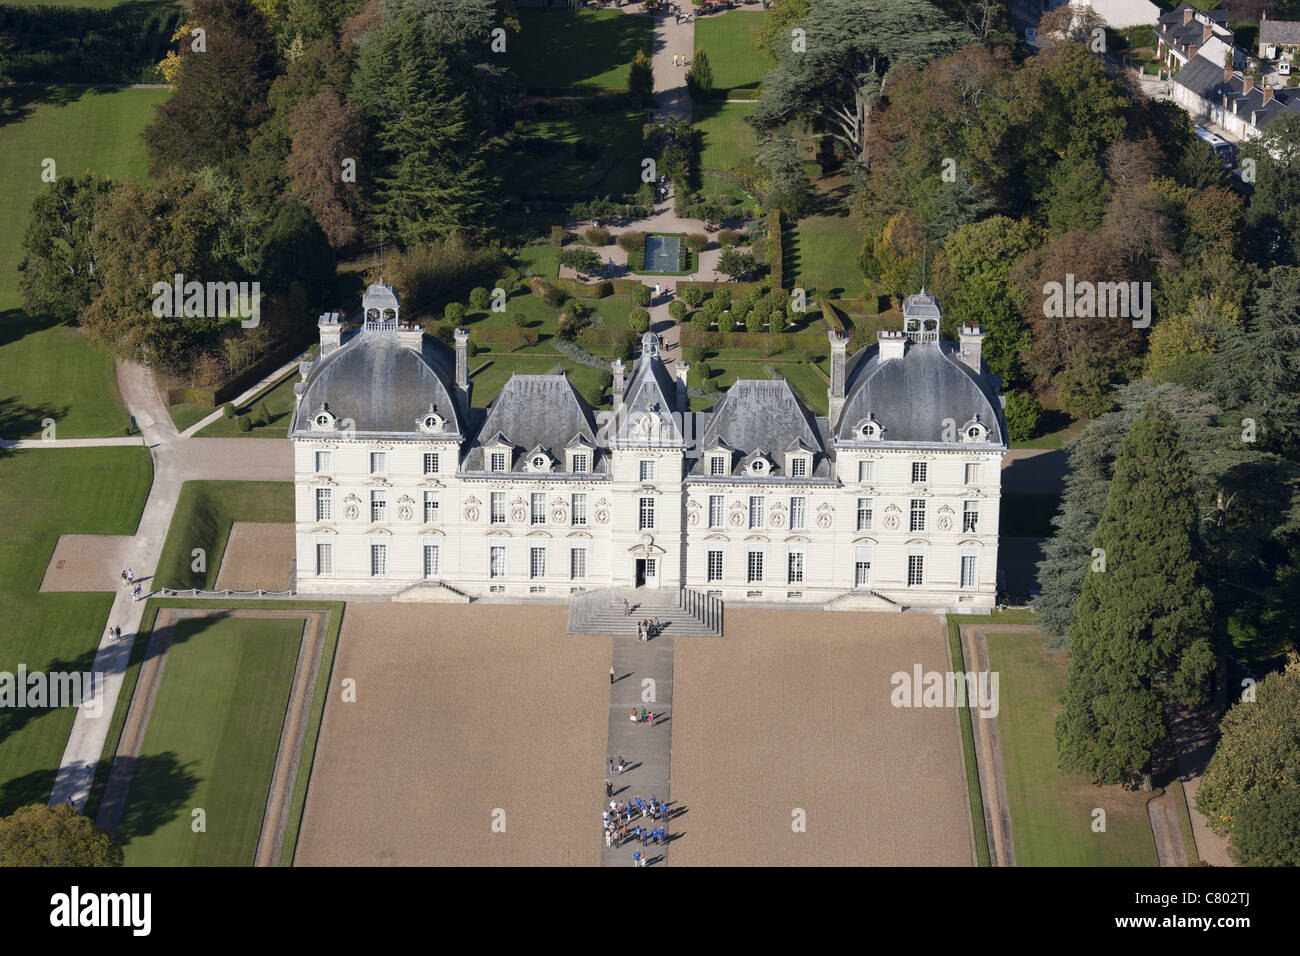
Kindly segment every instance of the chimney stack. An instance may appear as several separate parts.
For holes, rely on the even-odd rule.
[[[878,358],[880,362],[895,359],[900,359],[904,358],[907,338],[902,330],[880,330],[878,334],[878,343],[879,347]]]
[[[399,346],[413,349],[418,352],[422,352],[423,346],[424,326],[419,323],[400,323],[397,337]]]
[[[828,391],[828,407],[829,420],[832,426],[836,423],[845,400],[845,369],[847,349],[847,335],[841,330],[830,330],[828,334],[831,357],[831,382]]]
[[[1248,73],[1243,76],[1243,83],[1242,96],[1246,95],[1251,92],[1254,86],[1254,77]]]
[[[1187,47],[1187,57],[1189,61],[1195,57],[1199,48],[1200,44],[1196,42],[1190,42]]]
[[[980,325],[963,325],[959,331],[959,354],[961,361],[978,374],[981,370],[981,356],[984,333]]]
[[[623,405],[625,385],[625,366],[621,358],[612,363],[612,410],[616,411]]]
[[[676,382],[677,386],[676,401],[680,411],[684,414],[690,412],[690,404],[688,386],[688,376],[690,364],[679,360],[675,365]]]
[[[1262,103],[1266,104],[1274,97],[1274,87],[1271,85],[1264,85],[1262,92]]]
[[[319,358],[323,358],[336,349],[340,347],[342,328],[339,313],[327,313],[321,315],[318,321],[318,328],[320,332],[320,339]]]
[[[1194,9],[1190,5],[1184,9],[1183,25],[1190,23],[1194,15]]]
[[[1206,22],[1203,28],[1202,39],[1202,43],[1208,41],[1214,34],[1213,28],[1209,22]]]
[[[469,382],[468,365],[468,353],[469,333],[465,328],[461,327],[455,329],[453,334],[456,358],[456,396],[462,417],[468,415],[470,404],[470,395],[471,387]]]
[[[1223,81],[1225,85],[1230,83],[1231,79],[1233,78],[1234,72],[1233,68],[1231,64],[1225,64]]]

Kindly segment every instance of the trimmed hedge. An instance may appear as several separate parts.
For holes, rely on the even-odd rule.
[[[769,215],[768,255],[772,289],[784,289],[783,263],[784,247],[781,219],[781,213],[777,210],[772,210]]]
[[[559,225],[551,226],[550,233],[550,244],[557,248],[563,245],[565,234],[565,228]]]
[[[729,348],[760,349],[764,347],[764,339],[771,334],[777,334],[783,350],[803,349],[821,352],[828,350],[828,343],[824,333],[818,332],[785,333],[747,332],[729,331],[723,332],[713,331],[702,333],[692,328],[681,328],[680,333],[680,342],[683,349],[692,346]],[[706,346],[705,337],[715,344]]]

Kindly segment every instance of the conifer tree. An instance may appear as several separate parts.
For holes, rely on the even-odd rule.
[[[1151,402],[1134,423],[1117,454],[1106,507],[1092,542],[1096,563],[1086,575],[1071,624],[1071,659],[1063,705],[1056,726],[1059,762],[1064,770],[1083,773],[1097,783],[1116,784],[1142,772],[1167,736],[1165,710],[1172,703],[1193,704],[1201,700],[1215,662],[1209,640],[1212,623],[1211,594],[1203,583],[1204,567],[1192,473],[1170,414]]]

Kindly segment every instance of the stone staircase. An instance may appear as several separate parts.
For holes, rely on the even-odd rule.
[[[659,618],[662,635],[674,637],[683,636],[721,636],[723,632],[723,601],[697,591],[643,588],[639,589],[606,589],[583,592],[572,596],[569,605],[568,634],[636,635],[639,621],[648,618]],[[623,605],[625,598],[631,607],[631,613],[626,615]]]

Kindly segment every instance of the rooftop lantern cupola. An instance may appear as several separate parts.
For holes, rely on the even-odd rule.
[[[923,287],[920,292],[908,297],[903,304],[904,332],[907,339],[916,344],[938,344],[941,313],[934,296],[926,293]]]
[[[381,282],[369,286],[363,296],[364,332],[397,332],[400,302],[396,291],[393,287]]]

